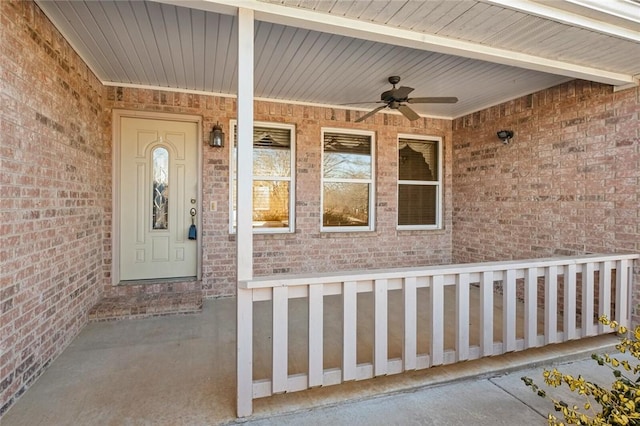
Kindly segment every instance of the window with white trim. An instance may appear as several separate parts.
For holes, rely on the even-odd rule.
[[[261,122],[255,122],[253,133],[253,228],[256,233],[293,233],[295,229],[295,202],[294,198],[295,190],[295,125]],[[237,179],[237,122],[232,121],[231,125],[233,129],[231,145],[231,173],[232,181],[230,187],[230,233],[236,233]]]
[[[374,132],[327,128],[322,130],[323,155],[322,160],[322,193],[321,197],[322,211],[322,231],[369,231],[374,229],[374,178],[375,174],[374,165]]]
[[[441,165],[441,138],[435,137],[423,137],[415,135],[399,135],[398,156],[398,229],[437,229],[441,227],[442,202]]]

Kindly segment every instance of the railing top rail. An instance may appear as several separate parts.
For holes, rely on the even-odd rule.
[[[640,259],[640,254],[623,253],[621,254],[594,254],[532,259],[460,264],[451,264],[398,268],[330,272],[320,273],[291,274],[257,277],[251,280],[242,281],[238,283],[240,289],[250,289],[321,284],[354,281],[386,279],[394,279],[408,277],[417,277],[510,270],[514,269],[539,268],[611,261]]]

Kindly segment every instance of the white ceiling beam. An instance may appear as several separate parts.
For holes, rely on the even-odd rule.
[[[640,4],[635,0],[615,0],[611,1],[593,0],[563,0],[566,2],[582,7],[591,9],[617,17],[622,21],[632,22],[640,25]]]
[[[640,32],[613,23],[621,18],[620,9],[612,7],[618,3],[610,1],[605,2],[599,1],[600,7],[595,7],[594,2],[567,0],[556,0],[552,2],[541,2],[529,0],[479,0],[483,2],[522,12],[558,22],[635,42],[640,42]],[[575,10],[582,8],[587,10],[600,12],[603,18],[609,17],[610,22],[571,12],[572,6]],[[624,18],[629,24],[640,23],[640,5],[634,5],[636,16],[633,15],[628,7],[623,10],[630,14]]]
[[[222,14],[236,16],[238,15],[238,9],[243,6],[241,1],[220,2],[204,0],[150,0],[158,3],[162,3],[180,7],[183,7],[200,10]]]
[[[383,25],[315,12],[311,10],[289,7],[252,0],[192,0],[188,1],[172,0],[159,0],[164,3],[210,11],[235,9],[239,7],[254,10],[256,20],[362,39],[400,46],[469,58],[580,79],[588,80],[616,86],[638,84],[633,76],[532,55],[435,35],[400,29]]]

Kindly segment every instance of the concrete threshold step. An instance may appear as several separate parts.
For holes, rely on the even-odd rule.
[[[197,313],[202,311],[203,299],[201,290],[195,290],[193,291],[144,294],[122,295],[102,298],[89,312],[89,321],[91,322],[141,318],[179,314]]]

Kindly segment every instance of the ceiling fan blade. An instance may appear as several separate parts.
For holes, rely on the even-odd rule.
[[[379,111],[387,107],[387,105],[383,105],[379,107],[378,107],[361,117],[354,121],[357,122],[361,122],[373,115]]]
[[[382,101],[363,101],[361,102],[357,102],[341,103],[337,105],[349,105],[366,104],[383,103]]]
[[[416,89],[409,87],[403,86],[401,87],[393,90],[393,97],[397,100],[401,100],[406,99],[409,94],[410,93]]]
[[[455,97],[417,97],[415,98],[411,98],[406,100],[406,102],[411,103],[456,103],[459,99]]]
[[[412,109],[405,105],[401,105],[397,108],[408,120],[412,121],[416,120],[420,118],[418,114],[413,111]]]

